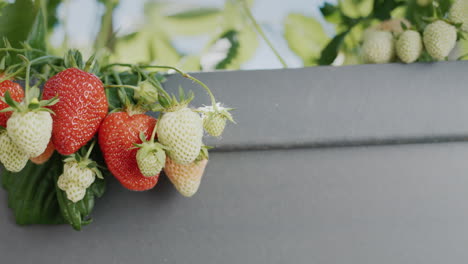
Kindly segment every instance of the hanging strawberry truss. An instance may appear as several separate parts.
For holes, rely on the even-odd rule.
[[[153,65],[139,65],[120,63],[101,65],[94,55],[84,62],[80,51],[71,50],[61,58],[47,54],[44,35],[40,28],[41,18],[39,14],[37,21],[37,30],[33,30],[22,48],[13,48],[6,39],[1,58],[0,97],[0,155],[2,187],[8,192],[8,205],[13,211],[16,222],[21,225],[36,224],[69,224],[77,230],[90,223],[92,210],[97,199],[105,194],[106,181],[117,179],[124,188],[134,191],[148,191],[156,187],[162,171],[181,194],[189,198],[196,193],[209,158],[208,153],[209,147],[203,144],[204,135],[219,137],[223,132],[227,122],[234,122],[230,112],[233,108],[227,108],[217,101],[212,92],[204,83],[174,67]],[[206,106],[194,107],[191,103],[195,95],[180,88],[178,94],[170,94],[163,88],[164,76],[168,69],[193,81],[195,89],[201,88],[210,95],[211,102]]]

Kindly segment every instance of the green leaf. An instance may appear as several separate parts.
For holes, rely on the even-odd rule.
[[[404,2],[393,0],[374,0],[373,11],[373,13],[374,17],[380,20],[386,20],[391,18],[391,14],[394,9],[403,4],[404,4]]]
[[[374,1],[375,0],[340,0],[339,5],[341,10],[343,14],[351,18],[356,18],[368,16],[371,12],[373,7]]]
[[[98,198],[102,196],[105,191],[105,181],[100,179],[96,179],[94,183],[87,189],[85,197],[81,200],[76,203],[74,203],[66,198],[66,193],[57,187],[56,186],[57,199],[60,206],[60,210],[66,222],[70,224],[75,230],[79,231],[84,226],[92,222],[90,215],[94,207],[96,197]],[[58,181],[58,176],[56,176],[55,180]]]
[[[239,69],[242,64],[250,59],[254,55],[259,44],[257,33],[250,27],[243,27],[239,30],[234,30],[238,33],[235,34],[238,44],[238,48],[236,48],[237,44],[233,48],[232,44],[236,44],[237,43],[232,41],[231,48],[231,55],[229,59],[225,61],[222,65],[219,65],[219,69]],[[208,44],[205,49],[204,53],[205,55],[210,53],[215,43],[220,40],[220,36],[216,35]],[[210,65],[202,64],[203,69],[210,69],[215,68],[221,62],[216,62],[216,65]],[[234,29],[228,29],[226,32],[232,31]],[[227,59],[229,57],[225,57],[221,60]]]
[[[339,7],[337,6],[326,2],[321,8],[320,6],[320,10],[325,19],[326,20],[331,23],[338,24],[341,22],[341,15]]]
[[[15,109],[19,109],[20,106],[19,103],[12,99],[11,95],[9,90],[7,90],[4,95],[4,102],[10,106]]]
[[[57,15],[57,9],[59,5],[62,1],[60,0],[48,0],[47,3],[47,26],[49,29],[54,27],[59,21]]]
[[[200,56],[193,55],[189,55],[181,58],[178,68],[182,69],[185,72],[189,72],[200,71],[201,69],[200,60]]]
[[[349,30],[336,35],[329,43],[328,43],[326,47],[322,50],[320,59],[318,61],[319,65],[331,65],[337,56],[344,39],[349,32]]]
[[[285,21],[285,31],[284,35],[291,50],[303,60],[305,66],[314,65],[319,57],[322,50],[326,45],[330,39],[325,32],[321,24],[316,19],[299,14],[294,13],[288,15]]]
[[[168,18],[177,19],[188,19],[189,21],[193,19],[199,19],[197,18],[208,16],[215,15],[219,14],[220,10],[215,8],[195,8],[197,9],[192,9],[180,12],[167,16]]]
[[[9,4],[2,9],[2,14],[0,17],[0,37],[3,38],[3,37],[7,38],[13,47],[20,47],[20,43],[26,40],[30,31],[32,27],[36,16],[37,10],[31,0],[17,0],[13,3]]]
[[[14,212],[16,223],[21,225],[36,224],[59,224],[66,223],[60,212],[59,205],[57,199],[55,185],[55,177],[61,174],[63,165],[59,154],[55,154],[49,161],[42,165],[36,165],[30,162],[26,166],[20,173],[11,173],[2,168],[2,184],[4,188],[8,193],[8,205]]]
[[[191,9],[169,15],[162,19],[162,24],[167,31],[171,34],[178,35],[197,35],[212,32],[216,29],[218,25],[218,21],[222,13],[219,9],[213,8],[198,8],[194,9]]]
[[[162,31],[166,34],[175,36],[179,35],[189,36],[209,33],[215,31],[218,27],[222,12],[221,10],[214,8],[205,8],[201,7],[193,8],[187,8],[183,5],[170,3],[168,0],[164,3],[149,3],[145,5],[145,12],[148,18],[147,27],[153,30]],[[178,10],[175,13],[174,10]]]
[[[46,36],[47,38],[47,27],[46,14],[43,13],[47,12],[46,10],[46,6],[44,5],[43,7],[39,7],[33,26],[28,36],[27,42],[29,46],[35,49],[41,50],[45,52],[47,51]],[[39,54],[36,52],[28,52],[27,57],[31,60],[35,58],[39,57],[43,54]],[[44,0],[39,1],[39,5],[45,4]]]
[[[238,32],[234,30],[230,30],[221,35],[219,41],[224,40],[225,40],[229,41],[230,45],[226,53],[226,57],[216,64],[215,69],[226,69],[234,60],[238,54],[239,48]]]
[[[180,59],[180,55],[176,49],[175,49],[166,33],[153,28],[143,28],[136,34],[131,34],[131,36],[126,36],[120,39],[116,42],[115,51],[111,58],[111,61],[116,62],[124,61],[127,63],[155,63],[166,65],[175,65]]]

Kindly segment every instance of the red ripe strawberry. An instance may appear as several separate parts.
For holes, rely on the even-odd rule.
[[[40,155],[34,158],[30,158],[31,162],[32,162],[35,164],[40,165],[48,161],[54,153],[55,149],[55,148],[52,141],[49,141],[49,142],[45,151]]]
[[[10,94],[12,98],[12,99],[18,102],[21,102],[24,97],[24,91],[20,85],[9,80],[6,80],[0,83],[0,96],[3,97],[8,90]],[[0,113],[0,126],[5,127],[6,127],[7,123],[8,118],[9,119],[12,114],[12,112],[3,112],[5,113]],[[0,110],[2,110],[8,107],[8,106],[5,102],[1,101],[0,102]]]
[[[59,102],[49,108],[55,112],[53,116],[53,125],[52,140],[57,151],[63,155],[69,155],[74,153],[87,143],[94,136],[107,113],[108,109],[107,101],[103,85],[100,79],[94,75],[76,68],[69,68],[57,74],[48,80],[44,85],[43,100],[51,99],[58,94]]]
[[[107,116],[101,126],[99,132],[99,144],[108,168],[111,172],[120,182],[125,188],[136,191],[144,191],[152,188],[157,184],[158,180],[159,174],[153,177],[146,177],[142,175],[138,166],[136,158],[138,149],[134,147],[134,144],[141,144],[142,142],[139,136],[142,131],[149,140],[156,123],[156,119],[152,117],[142,114],[138,114],[130,115],[126,112],[116,112]]]

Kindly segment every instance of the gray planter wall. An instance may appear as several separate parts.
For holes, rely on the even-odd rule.
[[[136,193],[125,190],[113,180],[109,181],[108,192],[96,205],[93,224],[76,233],[68,226],[16,226],[6,203],[6,194],[0,190],[0,263],[125,263],[318,263],[322,264],[403,263],[465,263],[468,259],[466,244],[468,240],[468,146],[464,141],[468,134],[468,62],[446,63],[404,65],[398,64],[343,67],[320,67],[286,70],[201,73],[194,75],[209,85],[222,102],[237,108],[235,115],[238,125],[230,125],[222,140],[211,139],[206,142],[216,146],[199,192],[191,199],[182,198],[164,177],[153,191]],[[186,80],[174,76],[169,78],[167,86],[172,89],[180,84],[195,91],[198,96],[196,104],[209,103],[202,90]]]

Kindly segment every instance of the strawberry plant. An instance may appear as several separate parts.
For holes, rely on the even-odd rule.
[[[46,8],[41,5],[31,26],[32,30],[24,41],[16,43],[5,37],[4,44],[5,48],[1,48],[0,103],[0,157],[2,186],[8,193],[8,205],[13,210],[17,224],[69,224],[77,230],[90,223],[94,205],[104,193],[107,180],[116,180],[125,188],[132,191],[156,191],[159,178],[164,170],[179,192],[185,196],[193,196],[198,190],[208,158],[208,148],[202,142],[205,132],[214,136],[221,136],[228,120],[234,122],[229,109],[217,102],[211,90],[203,82],[173,66],[124,63],[108,63],[106,59],[94,55],[85,61],[79,50],[69,50],[61,57],[49,54],[46,43]],[[187,93],[181,87],[178,95],[169,94],[164,88],[165,70],[172,70],[193,81],[207,92],[211,99],[211,106],[192,106],[193,92]],[[158,119],[147,114],[154,111],[160,115]],[[229,65],[230,59],[223,62]]]
[[[468,41],[466,37],[468,33],[468,0],[462,0],[355,0],[341,0],[334,4],[326,2],[320,9],[324,19],[333,25],[336,33],[332,38],[327,35],[321,23],[314,18],[299,14],[290,14],[285,21],[285,36],[289,46],[302,60],[305,66],[316,65],[340,65],[347,64],[400,62],[409,63],[420,61],[455,60],[468,58]]]

